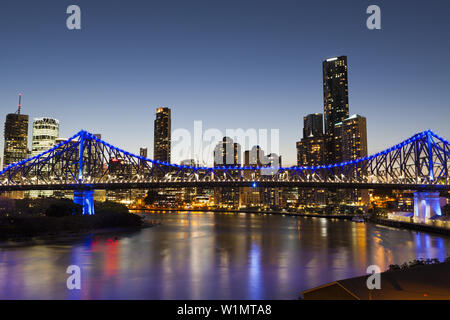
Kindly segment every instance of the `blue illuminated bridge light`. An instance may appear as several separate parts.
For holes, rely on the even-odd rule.
[[[279,170],[290,170],[294,169],[307,170],[315,170],[336,167],[342,167],[351,164],[357,164],[364,161],[368,161],[380,156],[384,155],[397,150],[428,135],[432,135],[443,142],[449,145],[449,142],[433,133],[431,129],[417,134],[406,140],[390,148],[370,156],[361,158],[355,160],[324,166],[304,166],[300,167],[296,166],[288,167],[280,167]],[[117,151],[136,158],[150,162],[170,167],[174,167],[186,169],[201,169],[205,170],[209,169],[216,170],[222,169],[237,170],[257,170],[266,169],[266,167],[238,167],[234,166],[222,167],[210,167],[179,165],[157,160],[154,160],[133,154],[122,149],[116,147],[98,138],[92,134],[82,130],[78,134],[73,137],[74,138],[79,135],[83,134],[96,141]]]
[[[48,160],[53,152],[66,152],[63,147],[67,146],[67,149],[80,146],[85,149],[87,141],[94,141],[118,153],[144,161],[155,164],[160,167],[175,168],[182,170],[191,170],[195,171],[202,170],[213,173],[215,170],[220,171],[239,171],[248,170],[255,171],[268,169],[267,167],[229,166],[212,166],[214,167],[181,165],[168,163],[163,161],[153,160],[145,157],[139,156],[114,146],[102,140],[85,130],[81,130],[76,134],[65,141],[40,154],[10,165],[0,171],[0,186],[1,184],[1,176],[5,173],[5,177],[15,169],[20,169],[32,166]],[[355,167],[359,164],[363,164],[378,158],[386,159],[386,154],[391,154],[402,148],[418,141],[428,144],[429,161],[430,176],[433,177],[433,152],[441,152],[445,155],[445,159],[449,159],[450,151],[449,142],[436,134],[430,130],[428,130],[417,134],[394,146],[385,150],[372,155],[354,160],[333,164],[314,166],[303,166],[281,167],[277,168],[280,172],[288,171],[303,172],[312,171],[312,172],[325,170],[331,172],[347,166]],[[82,172],[81,168],[84,164],[84,158],[81,154],[79,160],[80,178],[82,176]],[[256,187],[256,182],[252,182],[252,187]],[[79,182],[83,183],[81,178]]]

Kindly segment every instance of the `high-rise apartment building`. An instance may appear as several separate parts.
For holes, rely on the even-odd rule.
[[[314,137],[318,137],[323,135],[323,115],[320,113],[313,113],[315,114],[310,114],[304,117],[303,138]]]
[[[335,125],[334,133],[336,150],[338,150],[339,154],[339,162],[355,160],[359,158],[366,157],[368,154],[367,139],[366,118],[359,115],[352,115],[352,116]],[[369,199],[368,190],[347,190],[340,193],[339,198],[344,200],[344,202],[358,204],[367,204]],[[355,171],[360,169],[356,168],[352,171],[347,173],[347,175],[352,174],[356,176],[358,174],[360,175],[365,173]]]
[[[325,149],[325,141],[323,131],[323,116],[320,113],[310,114],[304,117],[303,137],[301,141],[297,142],[297,166],[312,166],[321,165],[325,163],[325,158],[326,154]]]
[[[307,115],[304,119],[303,138],[297,142],[297,166],[314,166],[323,165],[326,161],[326,157],[325,138],[323,132],[323,119],[322,114],[319,113]],[[325,202],[325,195],[324,190],[320,190],[313,188],[299,188],[298,193],[298,200],[299,204],[310,206],[314,206]]]
[[[261,188],[247,187],[241,187],[239,190],[240,202],[240,206],[248,208],[251,207],[258,207],[262,201],[260,191]],[[244,152],[244,160],[243,167],[261,167],[263,160],[264,156],[264,152],[259,146],[255,146],[251,149]],[[245,179],[254,179],[256,180],[259,176],[261,172],[246,170],[243,173]]]
[[[324,110],[325,133],[333,133],[333,125],[349,117],[348,85],[347,58],[346,56],[341,56],[339,57],[331,58],[323,61],[323,88]]]
[[[224,137],[221,142],[217,144],[214,150],[214,166],[237,166],[241,164],[241,148],[240,144],[236,143],[232,139],[228,137]]]
[[[171,162],[171,109],[166,107],[156,108],[156,118],[154,122],[154,160],[162,161],[169,163]]]
[[[3,167],[7,167],[9,165],[25,159],[28,157],[28,150],[27,146],[28,140],[28,126],[29,116],[27,115],[21,114],[21,95],[19,95],[19,103],[17,112],[13,113],[7,114],[4,128],[4,148]]]
[[[313,137],[307,138],[297,142],[297,166],[314,166],[323,165],[325,162],[325,140],[323,136],[319,136],[317,137]]]
[[[244,153],[244,166],[260,167],[263,165],[264,159],[264,151],[257,145],[258,146],[253,146],[251,150],[246,150]]]
[[[337,148],[339,151],[341,161],[348,161],[368,156],[367,137],[366,118],[356,114],[338,123],[335,125],[334,134],[339,144]]]
[[[45,118],[35,118],[33,122],[32,145],[32,156],[37,155],[51,148],[56,145],[56,141],[59,136],[59,121],[55,119],[51,118],[43,117]]]
[[[268,187],[263,189],[262,194],[262,198],[264,206],[269,208],[273,208],[275,209],[280,207],[281,201],[281,196],[283,189],[278,187]],[[270,153],[264,157],[264,162],[263,160],[264,165],[268,169],[263,169],[262,174],[268,175],[272,175],[278,173],[278,168],[282,166],[282,157],[274,153]]]
[[[231,166],[241,166],[241,148],[240,144],[236,143],[229,137],[224,137],[221,142],[218,143],[214,150],[214,167]],[[214,201],[216,205],[227,207],[237,208],[239,205],[239,187],[219,187],[214,189]]]
[[[57,140],[59,137],[59,121],[52,118],[44,117],[42,118],[35,118],[33,122],[32,141],[32,148],[31,155],[34,156],[41,154],[41,153],[50,149],[57,144]],[[45,191],[34,190],[29,192],[29,196],[32,198],[43,197],[49,197],[53,196],[54,192],[49,190]],[[50,165],[45,165],[40,168],[41,175],[49,174],[50,170]]]
[[[140,150],[140,156],[146,158],[147,158],[148,154],[148,149],[145,147],[141,147]]]
[[[339,151],[335,149],[334,126],[338,123],[349,117],[348,85],[347,56],[341,56],[328,59],[323,62],[323,88],[324,114],[326,153],[326,157],[327,163],[336,163],[339,156]]]

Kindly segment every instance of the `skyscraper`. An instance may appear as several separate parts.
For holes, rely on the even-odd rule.
[[[349,117],[348,85],[347,56],[340,56],[323,61],[323,89],[324,111],[325,136],[326,140],[326,158],[328,163],[336,163],[339,152],[335,150],[334,125]]]
[[[301,141],[297,142],[297,166],[314,166],[321,165],[325,163],[325,143],[323,131],[323,116],[319,112],[314,114],[310,114],[304,117],[303,137]]]
[[[228,137],[224,137],[221,142],[218,143],[214,150],[214,166],[218,167],[231,166],[241,166],[241,147],[239,143],[234,143],[233,139]],[[239,206],[239,187],[219,187],[214,189],[214,200],[216,205],[220,205],[225,207],[229,207],[236,208]]]
[[[368,156],[367,139],[366,118],[362,116],[356,114],[340,122],[335,125],[334,135],[340,142],[339,148],[341,157],[340,160],[345,161],[355,160],[362,157]]]
[[[236,143],[232,139],[228,137],[224,137],[221,142],[217,144],[214,150],[214,166],[236,166],[241,164],[241,148],[240,144]]]
[[[156,108],[156,118],[154,122],[154,154],[153,158],[156,160],[165,162],[170,163],[171,159],[171,109],[166,107]]]
[[[32,147],[32,156],[37,155],[51,148],[56,145],[56,141],[59,136],[59,121],[55,119],[51,118],[43,117],[45,118],[35,118],[33,122]]]
[[[27,146],[28,140],[28,126],[29,116],[27,115],[21,114],[21,96],[19,93],[19,100],[18,109],[16,113],[11,113],[6,116],[4,131],[4,136],[5,140],[4,147],[4,156],[3,167],[6,167],[11,164],[22,160],[28,158],[28,150]]]
[[[326,160],[325,138],[323,132],[323,119],[322,114],[317,113],[305,116],[304,119],[303,138],[297,142],[297,166],[314,166],[323,165]],[[299,188],[298,197],[299,204],[306,205],[314,205],[323,204],[325,200],[324,195],[324,190],[321,190],[313,188]]]
[[[260,167],[263,165],[264,159],[264,151],[257,145],[258,146],[253,146],[251,150],[246,150],[244,153],[244,165],[247,166]]]
[[[47,150],[48,150],[57,144],[57,140],[59,136],[59,121],[55,119],[51,118],[43,117],[45,118],[35,118],[33,122],[32,141],[32,148],[31,155],[33,156],[38,155]],[[41,191],[34,190],[29,192],[29,196],[32,198],[43,197],[50,197],[53,195],[53,191],[45,191],[41,190]],[[45,165],[40,168],[41,175],[49,174],[50,170],[50,165]]]
[[[170,163],[171,161],[171,109],[167,107],[161,107],[156,109],[156,117],[154,123],[154,144],[153,153],[154,151],[153,159],[159,161]],[[178,188],[165,188],[157,191],[160,196],[159,205],[170,207],[175,207],[178,203],[181,192]],[[156,170],[155,175],[161,176],[165,174],[160,170]]]
[[[347,62],[347,56],[341,56],[339,57],[331,58],[323,61],[323,89],[324,109],[325,129],[325,133],[333,133],[333,125],[349,117],[348,85]]]
[[[148,154],[148,149],[145,147],[141,147],[140,150],[140,156],[146,158],[147,158]]]
[[[242,207],[256,207],[260,205],[262,201],[261,196],[262,188],[246,187],[242,187],[239,189],[240,205]],[[249,150],[244,151],[244,158],[243,167],[261,167],[264,159],[264,151],[258,146],[254,146]],[[243,173],[245,179],[253,179],[255,180],[259,178],[261,172],[257,171],[253,172],[249,170],[245,170]]]
[[[359,158],[366,157],[368,154],[367,138],[366,119],[365,117],[355,114],[339,123],[335,124],[334,135],[336,143],[336,149],[339,153],[339,158],[337,159],[341,162],[355,160]],[[344,199],[346,202],[362,204],[367,204],[368,200],[368,190],[347,190],[340,193],[339,198]],[[353,171],[347,173],[348,175],[352,174],[356,176],[358,170],[362,170],[356,167]]]
[[[310,114],[304,117],[303,138],[314,137],[318,137],[323,135],[323,115],[320,113],[313,113],[315,114]]]
[[[140,156],[144,158],[147,158],[148,156],[148,149],[145,147],[141,147],[139,153]],[[145,164],[146,166],[146,162],[145,160],[141,160],[139,161],[141,169],[145,169],[146,168]]]
[[[262,198],[264,206],[272,208],[278,208],[280,205],[281,195],[284,188],[274,187],[268,187],[264,188],[263,187]],[[282,166],[282,157],[274,153],[269,153],[264,159],[263,164],[268,168],[263,170],[264,175],[272,175],[278,173],[278,168]]]
[[[302,141],[297,142],[297,166],[314,166],[323,165],[325,162],[325,142],[323,136],[319,136],[317,137],[304,138],[300,140]]]

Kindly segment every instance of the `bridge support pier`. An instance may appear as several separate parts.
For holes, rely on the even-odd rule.
[[[416,221],[421,222],[425,222],[426,220],[435,216],[442,216],[440,201],[440,196],[439,192],[414,192],[414,217]]]
[[[86,214],[91,215],[95,214],[94,207],[94,190],[75,190],[73,199],[74,203],[81,205],[82,205],[82,211],[83,215]]]

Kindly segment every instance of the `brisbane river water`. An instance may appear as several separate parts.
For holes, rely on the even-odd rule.
[[[450,237],[397,229],[371,224],[332,219],[256,214],[203,212],[199,213],[179,212],[145,213],[146,219],[162,224],[133,232],[109,233],[20,243],[8,242],[0,244],[0,299],[297,299],[301,291],[332,281],[365,274],[367,266],[375,264],[385,271],[391,263],[399,264],[418,258],[437,258],[444,261],[450,251]],[[66,283],[69,276],[66,272],[68,265],[78,265],[81,271],[81,289],[68,290]]]

